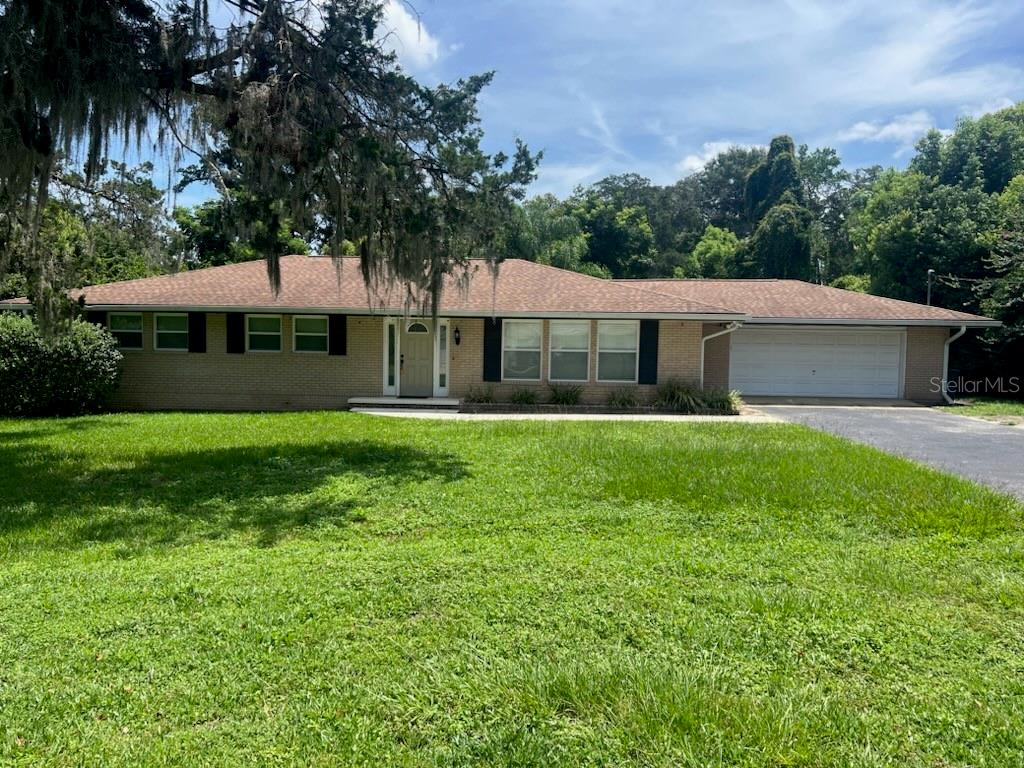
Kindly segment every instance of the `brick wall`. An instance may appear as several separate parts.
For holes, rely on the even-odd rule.
[[[729,384],[729,371],[731,332],[705,342],[704,359],[704,388],[727,388]],[[702,334],[707,336],[725,329],[726,325],[721,323],[715,324],[709,323],[703,325]]]
[[[943,359],[945,342],[949,337],[951,331],[947,328],[917,327],[907,327],[906,342],[905,399],[928,403],[940,402],[943,398],[935,386],[936,381],[941,381],[943,373]]]
[[[282,316],[282,352],[226,353],[225,314],[207,313],[207,352],[199,354],[153,350],[153,314],[143,313],[144,350],[124,352],[121,385],[112,402],[115,407],[141,409],[267,410],[345,408],[349,397],[382,395],[383,318],[371,316],[349,316],[347,323],[347,356],[292,352],[292,316]],[[933,380],[941,379],[944,343],[950,334],[947,328],[911,327],[907,328],[905,398],[922,402],[940,402],[941,394],[933,389]],[[699,380],[700,337],[721,329],[719,325],[687,321],[659,321],[658,382],[676,378],[696,384]],[[483,320],[479,318],[452,318],[451,329],[460,329],[461,345],[450,344],[450,396],[463,398],[471,388],[483,386]],[[597,320],[591,321],[590,381],[584,385],[583,402],[603,404],[613,390],[632,387],[642,399],[652,397],[655,386],[597,383]],[[705,386],[728,386],[730,334],[707,342],[705,350]],[[497,397],[507,398],[518,389],[536,389],[540,400],[548,399],[549,321],[543,321],[542,381],[490,383]]]
[[[382,321],[381,317],[351,316],[347,318],[347,355],[334,357],[323,353],[292,353],[292,316],[282,317],[282,352],[226,353],[226,319],[223,313],[207,313],[207,353],[195,353],[155,351],[153,347],[153,314],[143,313],[144,349],[140,351],[125,351],[121,383],[113,403],[116,407],[138,409],[269,410],[347,407],[348,398],[354,396],[380,396],[382,389]]]
[[[549,321],[543,321],[543,329],[540,382],[483,382],[483,336],[484,320],[477,318],[458,318],[451,321],[452,327],[460,329],[461,345],[451,345],[451,379],[449,392],[452,397],[465,397],[470,389],[489,385],[498,399],[507,399],[514,391],[528,389],[536,390],[541,401],[546,400],[549,392]],[[658,381],[663,382],[673,377],[695,384],[699,381],[699,349],[702,325],[698,322],[686,321],[659,321]],[[603,383],[597,382],[597,320],[591,320],[589,380],[583,387],[582,402],[600,404],[605,403],[612,391],[625,388],[635,389],[640,398],[650,398],[656,386]]]
[[[292,316],[282,316],[282,352],[226,353],[226,321],[224,313],[207,313],[207,353],[166,352],[153,350],[153,314],[143,313],[143,351],[125,351],[121,383],[112,403],[116,408],[145,409],[278,410],[291,409],[346,408],[348,398],[355,396],[379,396],[382,392],[383,318],[368,316],[349,316],[347,326],[347,356],[292,352]],[[658,382],[676,378],[695,383],[699,380],[699,352],[702,324],[688,321],[661,321],[659,329]],[[483,386],[483,320],[478,318],[452,318],[451,329],[460,328],[461,345],[450,344],[450,395],[462,398],[471,388]],[[655,386],[597,383],[597,321],[591,321],[590,381],[584,387],[583,402],[604,403],[612,390],[634,387],[641,398],[653,396]],[[517,389],[536,389],[541,400],[548,397],[548,321],[544,321],[541,383],[510,382],[492,384],[496,395],[504,399]]]

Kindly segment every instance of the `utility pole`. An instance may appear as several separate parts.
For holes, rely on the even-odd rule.
[[[926,302],[928,306],[931,306],[931,296],[933,280],[935,274],[935,270],[930,268],[927,272],[927,300]]]

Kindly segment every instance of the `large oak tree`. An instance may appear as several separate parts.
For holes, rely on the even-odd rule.
[[[537,158],[519,144],[511,158],[482,151],[476,100],[491,75],[474,76],[452,85],[424,86],[402,70],[380,31],[381,3],[375,0],[222,0],[218,3],[150,0],[0,0],[0,238],[6,251],[33,243],[56,171],[78,160],[87,185],[95,178],[113,146],[163,149],[183,179],[211,182],[230,201],[239,189],[275,242],[280,222],[287,222],[336,257],[351,248],[359,254],[367,283],[403,285],[408,302],[435,309],[443,276],[457,271],[472,255],[492,256],[507,215],[533,174]],[[275,250],[267,248],[268,277],[276,287],[281,281]],[[39,269],[40,285],[58,278]]]

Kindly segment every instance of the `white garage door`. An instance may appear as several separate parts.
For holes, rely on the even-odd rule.
[[[745,328],[731,334],[730,387],[748,395],[896,398],[900,396],[903,332],[899,330],[823,329],[795,329]]]

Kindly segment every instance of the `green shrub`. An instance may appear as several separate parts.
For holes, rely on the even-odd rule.
[[[536,391],[531,389],[518,389],[511,394],[510,398],[510,402],[517,405],[535,405],[538,401],[538,397]]]
[[[702,392],[692,385],[675,379],[671,379],[658,386],[655,401],[657,407],[682,413],[697,413],[702,411]]]
[[[743,403],[738,392],[728,390],[724,388],[715,388],[704,391],[704,403],[707,410],[714,413],[721,413],[731,415],[735,415],[739,413]]]
[[[490,385],[480,387],[471,387],[463,398],[463,402],[474,404],[494,404],[496,400],[493,389]]]
[[[557,385],[550,385],[550,403],[562,406],[574,406],[579,404],[581,399],[583,390],[581,386],[575,385],[567,385],[563,386]]]
[[[702,390],[691,384],[673,379],[658,387],[655,404],[659,408],[682,413],[698,414],[707,413],[732,415],[738,413],[741,402],[737,393],[721,389]]]
[[[0,314],[0,414],[20,416],[49,415],[72,415],[100,410],[116,388],[120,373],[119,366],[122,356],[114,339],[108,331],[91,323],[75,321],[63,332],[51,339],[44,338],[31,318]]]
[[[635,408],[639,406],[640,402],[639,398],[635,390],[630,388],[621,388],[612,391],[609,395],[607,403],[610,407],[621,408]]]

